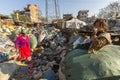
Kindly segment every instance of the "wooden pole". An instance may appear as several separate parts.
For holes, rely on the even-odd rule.
[[[48,0],[46,0],[46,19],[48,23]]]

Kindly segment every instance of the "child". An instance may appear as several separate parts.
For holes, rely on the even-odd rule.
[[[106,45],[111,44],[112,40],[111,42],[111,37],[109,33],[107,33],[108,27],[108,22],[104,19],[98,19],[94,22],[93,26],[94,24],[93,33],[94,33],[92,39],[91,37],[92,41],[91,44],[89,48],[88,53],[94,53],[94,52],[99,50]]]

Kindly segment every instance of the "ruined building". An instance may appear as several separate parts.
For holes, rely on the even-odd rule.
[[[0,25],[4,25],[2,24],[7,25],[13,25],[13,20],[10,18],[11,17],[6,15],[0,14]]]
[[[74,17],[73,16],[72,14],[71,14],[63,14],[63,19],[68,20]]]
[[[12,14],[12,18],[14,22],[15,25],[22,25],[23,23],[28,24],[35,24],[40,23],[40,12],[38,6],[33,4],[30,4],[28,5],[24,8],[25,9],[20,11],[20,10],[13,11],[15,12]]]
[[[31,22],[35,23],[39,23],[40,21],[40,12],[38,6],[33,4],[31,4],[27,5],[27,7],[25,9],[24,15],[25,15],[30,18]]]
[[[77,17],[79,20],[86,21],[88,17],[88,14],[89,10],[81,10],[78,12],[78,16]]]

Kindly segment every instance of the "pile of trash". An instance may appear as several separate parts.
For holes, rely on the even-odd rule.
[[[60,62],[61,64],[61,61],[65,55],[66,54],[66,50],[64,50],[58,55],[53,55],[55,56],[51,55],[46,55],[38,53],[33,53],[32,57],[32,61],[30,61],[27,65],[23,66],[20,66],[19,68],[14,74],[11,78],[11,79],[18,80],[43,80],[41,79],[50,80],[59,80],[59,73],[58,75],[59,71],[58,73]]]
[[[66,41],[66,37],[60,32],[60,30],[54,27],[49,27],[47,28],[38,29],[35,31],[33,30],[31,34],[35,36],[37,40],[37,43],[36,41],[35,39],[31,41],[32,44],[36,46],[36,47],[32,47],[34,48],[33,51],[40,53],[42,48],[42,53],[45,54],[46,54],[50,55],[55,53],[56,55],[56,49]],[[29,37],[32,39],[33,39],[33,37]],[[37,46],[35,45],[37,44]]]
[[[25,63],[25,65],[18,65],[20,66],[14,69],[18,69],[16,71],[14,70],[10,76],[10,80],[78,80],[97,79],[102,79],[107,77],[111,77],[118,76],[120,75],[119,69],[120,70],[119,60],[120,58],[120,48],[119,46],[111,45],[106,46],[100,51],[98,51],[94,54],[89,54],[88,55],[87,50],[81,49],[79,49],[79,45],[81,45],[85,43],[89,43],[91,41],[90,40],[89,36],[85,35],[82,35],[71,29],[66,29],[62,30],[58,29],[53,26],[54,27],[34,28],[26,29],[28,30],[28,34],[30,38],[31,47],[32,57],[32,61]],[[16,54],[14,46],[14,42],[17,35],[18,34],[19,34],[21,29],[19,27],[19,29],[9,32],[9,39],[8,36],[7,38],[8,34],[7,32],[2,32],[0,35],[0,62],[2,62],[7,61],[12,59],[12,57],[16,56]]]
[[[9,36],[8,38],[6,33],[0,33],[0,62],[2,62],[10,59],[14,56],[16,55],[15,48],[14,49],[14,44],[9,38]]]
[[[16,62],[16,61],[13,60],[14,58],[17,54],[14,46],[14,42],[9,38],[9,34],[10,36],[12,31],[13,31],[13,28],[8,26],[2,26],[2,28],[0,28],[0,80],[8,80],[19,67]]]
[[[29,34],[31,42],[32,54],[32,61],[31,61],[25,65],[20,65],[19,69],[18,69],[10,79],[17,80],[37,80],[41,79],[42,80],[42,79],[49,80],[59,80],[59,68],[61,61],[64,57],[66,54],[67,50],[65,44],[66,38],[61,34],[63,33],[60,33],[58,29],[52,28],[53,29],[49,28],[51,29],[43,30],[43,32],[46,31],[46,36],[42,37],[43,39],[42,38],[41,42],[39,46],[35,44],[39,43],[38,41],[39,41],[37,37],[39,37],[35,34],[39,34],[39,29],[35,30],[37,31],[33,31],[31,32],[33,33]],[[40,39],[42,35],[43,34],[41,34]],[[37,39],[37,42],[36,40]]]

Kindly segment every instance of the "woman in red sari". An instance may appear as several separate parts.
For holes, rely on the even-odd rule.
[[[21,33],[17,38],[15,43],[15,47],[17,51],[18,53],[19,51],[19,56],[20,60],[25,60],[30,61],[31,60],[31,56],[30,45],[30,40],[28,34],[27,36],[27,31],[23,29],[21,32]]]

